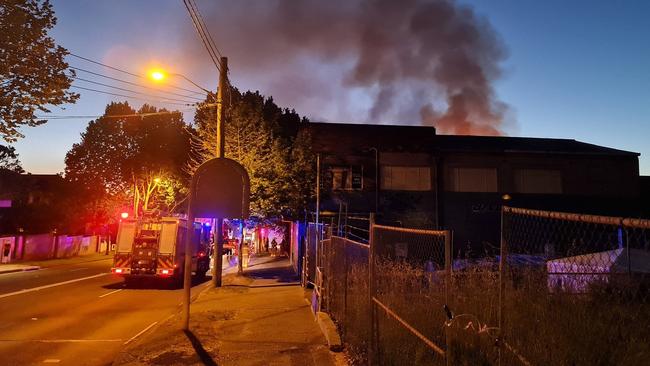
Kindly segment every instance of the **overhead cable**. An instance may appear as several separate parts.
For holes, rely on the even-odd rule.
[[[203,30],[203,31],[207,38],[211,47],[219,56],[219,57],[223,57],[214,40],[205,22],[197,5],[194,0],[189,0],[190,4],[194,10],[195,13],[199,21],[199,24]]]
[[[77,55],[73,53],[69,53],[69,55],[91,63],[99,65],[103,67],[129,75],[137,78],[146,79],[144,76],[140,75],[112,66],[81,56]],[[189,92],[191,93],[203,95],[203,93],[188,89],[177,86],[173,84],[165,84],[169,87]]]
[[[172,102],[168,102],[161,100],[156,100],[148,99],[137,97],[121,94],[108,92],[90,88],[83,87],[75,85],[72,85],[71,88],[73,88],[95,92],[109,95],[122,97],[140,100],[157,103],[161,103],[175,105],[192,106],[195,104],[180,103]]]
[[[35,116],[36,118],[41,119],[61,120],[70,119],[84,119],[107,118],[116,118],[139,117],[144,117],[160,115],[173,114],[180,114],[184,111],[180,110],[174,111],[163,111],[159,112],[139,113],[132,114],[114,115],[67,115],[69,116],[61,115],[45,115]]]
[[[155,88],[141,84],[136,83],[109,76],[98,73],[84,69],[73,66],[70,66],[70,69],[97,76],[107,79],[127,84],[135,86],[146,89],[168,94],[186,98],[194,99],[202,101],[203,99],[198,97],[184,94],[181,94],[173,92]]]
[[[221,72],[219,60],[216,53],[210,44],[204,31],[199,22],[200,20],[196,14],[195,15],[194,9],[189,1],[190,0],[182,0],[190,16],[193,25],[199,36],[213,63],[217,69]]]
[[[89,83],[106,87],[115,89],[132,93],[146,96],[151,97],[162,98],[167,100],[180,102],[183,103],[187,103],[192,104],[197,102],[194,101],[190,101],[172,98],[169,98],[165,96],[149,94],[129,89],[119,87],[108,84],[103,83],[90,80],[78,77],[74,77],[74,79]]]

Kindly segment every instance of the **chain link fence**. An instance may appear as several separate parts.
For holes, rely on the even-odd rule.
[[[498,251],[480,256],[454,257],[450,231],[423,230],[377,225],[370,219],[368,244],[334,234],[322,242],[325,301],[325,308],[337,323],[344,341],[348,346],[353,364],[410,365],[632,365],[645,364],[650,354],[650,221],[543,211],[503,207],[501,224],[502,242]]]
[[[371,292],[375,317],[374,332],[375,339],[372,362],[383,365],[434,365],[445,364],[445,351],[447,342],[445,323],[447,319],[443,310],[446,301],[449,260],[444,253],[450,252],[450,233],[446,231],[422,230],[372,225]]]
[[[316,283],[317,279],[318,250],[321,245],[320,242],[323,238],[323,224],[319,224],[311,222],[307,224],[307,230],[305,240],[305,246],[303,254],[303,265],[302,282],[303,286],[312,286]]]
[[[501,325],[503,342],[502,362],[509,364],[519,362],[534,364],[609,365],[637,365],[647,363],[650,356],[650,310],[648,286],[650,277],[650,221],[533,210],[504,207],[502,222],[502,240]]]
[[[369,287],[369,245],[349,239],[336,236],[332,236],[326,248],[326,265],[325,270],[328,275],[326,285],[328,297],[326,307],[339,326],[340,334],[350,350],[349,354],[360,360],[366,359],[368,346],[370,338],[371,322]]]

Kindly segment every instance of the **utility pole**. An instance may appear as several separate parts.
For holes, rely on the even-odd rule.
[[[224,92],[227,87],[227,82],[228,62],[227,57],[220,57],[220,74],[217,95],[217,148],[216,157],[221,158],[225,157],[225,131],[223,123],[225,113],[224,108]],[[223,247],[223,218],[216,218],[215,237],[215,250],[213,256],[213,262],[212,283],[214,287],[222,287],[222,275],[223,265],[222,261]]]

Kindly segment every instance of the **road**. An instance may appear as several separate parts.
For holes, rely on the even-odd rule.
[[[110,273],[112,258],[82,263],[64,264],[35,271],[4,274],[0,275],[0,364],[5,365],[109,365],[122,347],[134,341],[180,309],[182,289],[170,289],[165,285],[144,284],[135,288],[125,286],[123,279]],[[193,294],[204,289],[208,282],[193,286]]]

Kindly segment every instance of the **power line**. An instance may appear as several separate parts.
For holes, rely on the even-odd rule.
[[[171,101],[175,101],[184,103],[188,103],[192,104],[197,102],[191,101],[183,100],[172,98],[168,98],[164,96],[158,95],[149,94],[136,91],[111,85],[82,78],[74,76],[74,79],[89,83],[119,90],[146,96],[159,98],[163,98]]]
[[[99,65],[110,69],[116,71],[135,77],[143,79],[147,79],[144,76],[140,75],[105,64],[82,56],[77,55],[73,53],[69,53],[69,55],[91,63]],[[203,92],[198,92],[180,87],[173,84],[167,84],[169,87],[189,92],[191,93],[203,95]]]
[[[141,117],[145,117],[158,115],[175,114],[179,114],[186,110],[179,110],[175,111],[165,111],[157,112],[141,113],[118,115],[67,115],[69,116],[61,115],[49,115],[35,116],[36,118],[41,119],[63,120],[68,119],[74,119],[113,118]]]
[[[221,57],[223,57],[208,29],[206,25],[199,9],[194,0],[183,0],[185,6],[189,14],[193,24],[200,38],[210,57],[217,68],[221,73],[220,62],[217,57],[217,53]],[[226,74],[226,86],[228,89],[229,100],[232,101],[231,90],[232,86],[228,78],[229,70],[225,70]]]
[[[204,31],[199,22],[199,17],[195,14],[194,9],[188,0],[182,0],[191,18],[191,20],[201,40],[211,59],[217,70],[221,71],[218,58],[215,51],[211,46]]]
[[[135,86],[146,89],[168,94],[186,98],[189,98],[198,100],[203,101],[204,99],[189,95],[176,93],[174,92],[162,90],[151,87],[141,84],[136,83],[105,75],[87,70],[78,67],[70,66],[70,70],[71,69],[108,79]]]
[[[220,66],[219,59],[211,42],[207,34],[199,16],[197,12],[197,8],[194,3],[191,2],[191,0],[183,0],[190,15],[193,23],[198,33],[201,38],[204,45],[218,70],[220,70]]]
[[[197,17],[206,37],[214,51],[214,49],[219,56],[220,57],[224,57],[223,56],[217,46],[207,27],[200,11],[197,4],[196,4],[194,0],[189,0],[190,5],[191,5],[194,10],[195,14]]]
[[[75,53],[70,53],[69,55],[91,63],[95,64],[111,69],[115,71],[121,72],[123,73],[134,77],[143,78],[142,76],[131,72],[127,71],[111,66],[105,64],[97,61],[92,60],[88,58],[74,54]]]
[[[72,85],[71,87],[73,88],[95,92],[109,95],[122,97],[140,100],[157,103],[162,103],[174,105],[175,105],[191,106],[195,104],[189,104],[162,101],[158,100],[158,101],[154,100],[136,97],[122,94],[108,92],[95,89],[82,87],[80,86]]]

